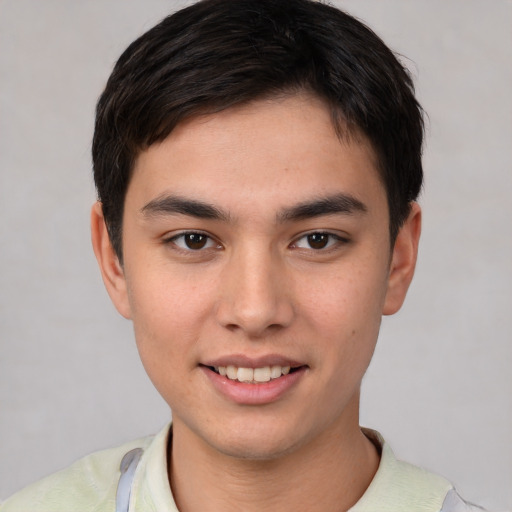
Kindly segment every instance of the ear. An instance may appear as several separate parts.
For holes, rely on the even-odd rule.
[[[388,278],[388,285],[383,310],[383,315],[389,315],[394,314],[399,310],[403,303],[408,289],[413,277],[417,258],[419,240],[421,231],[421,208],[415,201],[411,206],[410,214],[401,228],[397,236],[393,249]]]
[[[103,215],[102,206],[101,202],[96,202],[91,209],[91,236],[94,252],[99,265],[103,281],[109,295],[114,305],[120,314],[126,318],[130,318],[131,314],[129,305],[126,280],[123,269],[115,252],[112,246]]]

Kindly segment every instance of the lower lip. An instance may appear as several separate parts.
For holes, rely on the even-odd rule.
[[[254,405],[260,405],[275,402],[294,387],[305,374],[306,368],[302,367],[293,372],[267,382],[254,384],[240,382],[236,380],[232,380],[218,374],[206,367],[201,366],[203,373],[209,378],[216,390],[229,399],[237,404]]]

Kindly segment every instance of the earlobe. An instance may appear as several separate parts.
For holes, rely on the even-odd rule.
[[[123,269],[115,252],[110,241],[103,214],[102,205],[100,202],[96,202],[91,209],[91,238],[94,251],[102,276],[102,278],[108,293],[114,305],[121,315],[126,318],[130,318],[130,308],[128,298],[127,287]]]
[[[388,280],[388,285],[383,310],[383,315],[391,315],[397,312],[403,304],[406,294],[413,277],[417,258],[419,240],[421,231],[421,208],[415,201],[411,206],[410,214],[401,228],[397,236],[394,246],[391,261]]]

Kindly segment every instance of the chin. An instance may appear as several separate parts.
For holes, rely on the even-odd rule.
[[[280,442],[269,443],[267,439],[255,441],[255,439],[247,440],[239,439],[235,440],[232,439],[227,445],[218,445],[214,447],[221,453],[226,456],[242,460],[253,461],[271,461],[279,459],[288,455],[296,450],[300,443]]]
[[[204,439],[214,449],[223,455],[243,460],[264,461],[276,460],[292,453],[307,443],[307,434],[302,435],[298,429],[285,429],[282,424],[278,427],[271,425],[264,421],[255,421],[251,426],[243,423],[235,426],[224,427],[221,432],[229,432],[229,436],[219,436],[214,433]]]

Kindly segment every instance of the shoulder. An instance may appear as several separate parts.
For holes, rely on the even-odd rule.
[[[390,447],[377,432],[364,429],[365,434],[381,451],[381,462],[372,482],[363,496],[349,512],[409,512],[413,510],[417,512],[471,512],[481,511],[482,509],[469,505],[460,498],[449,481],[442,477],[424,469],[402,461],[395,457]]]
[[[462,499],[453,488],[447,495],[443,503],[443,506],[441,512],[485,512],[484,509],[476,505],[468,503]]]
[[[120,476],[120,464],[123,457],[130,450],[137,447],[146,448],[151,442],[154,436],[150,436],[121,445],[117,447],[93,453],[79,460],[67,468],[51,475],[23,489],[12,496],[0,505],[0,512],[55,512],[75,510],[93,510],[99,512],[105,510],[114,510],[116,491]]]

